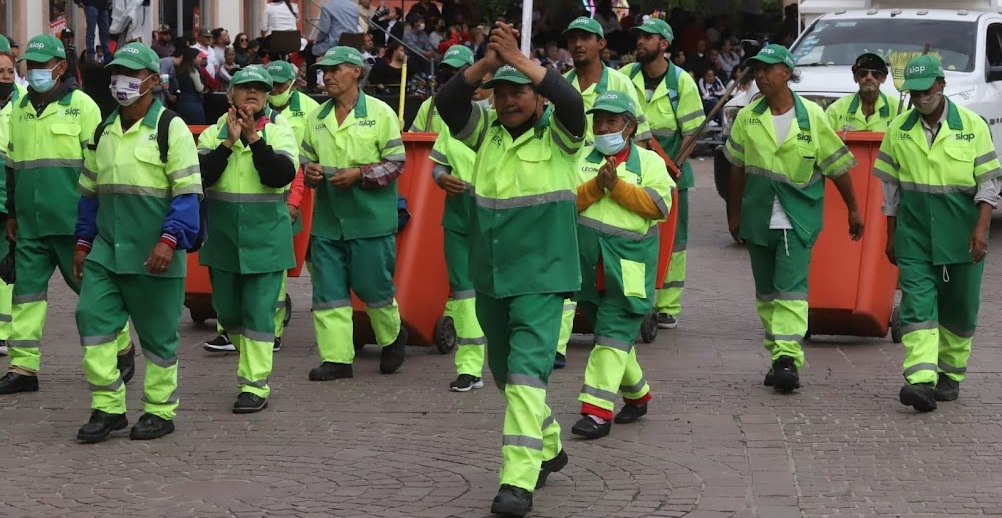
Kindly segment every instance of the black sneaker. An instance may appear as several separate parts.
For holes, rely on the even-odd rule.
[[[565,355],[558,352],[555,356],[553,368],[556,369],[561,369],[565,368],[567,363]]]
[[[484,383],[480,377],[476,377],[468,374],[460,374],[454,382],[450,383],[450,390],[454,392],[467,392],[476,389],[480,389],[484,387]]]
[[[237,350],[230,340],[226,332],[223,332],[211,340],[203,343],[203,347],[206,351],[215,352],[234,352]]]
[[[86,443],[96,443],[105,440],[111,432],[123,429],[129,425],[125,414],[112,414],[104,412],[100,410],[94,410],[91,415],[89,422],[80,428],[77,435],[77,440]]]
[[[273,348],[273,352],[277,352],[281,350],[282,346],[281,336],[280,338],[276,336],[274,342]]]
[[[10,394],[22,392],[37,392],[39,388],[38,380],[37,376],[31,375],[25,375],[13,372],[9,372],[0,379],[0,394]]]
[[[573,426],[571,432],[576,435],[582,436],[586,439],[595,439],[603,437],[609,434],[611,430],[612,421],[607,421],[603,424],[599,424],[589,416],[585,415]]]
[[[899,401],[906,406],[911,406],[919,412],[929,412],[935,410],[937,407],[935,395],[935,389],[932,383],[923,383],[919,384],[905,384],[901,389],[899,393]]]
[[[312,381],[328,381],[343,378],[353,378],[352,364],[348,364],[329,362],[324,362],[309,372],[309,379]]]
[[[133,377],[135,373],[135,350],[134,345],[130,343],[129,349],[122,354],[117,356],[117,366],[123,382],[127,384]]]
[[[503,484],[500,488],[498,494],[493,501],[491,512],[499,516],[522,518],[532,510],[532,493],[524,489],[509,485]]]
[[[771,366],[765,377],[763,383],[764,386],[770,386],[770,387],[775,385],[775,374],[774,370]]]
[[[646,415],[648,410],[647,402],[642,404],[626,404],[615,417],[613,421],[617,424],[627,424],[635,422],[640,418]]]
[[[133,426],[130,432],[130,439],[135,440],[150,440],[159,438],[174,432],[175,428],[172,420],[167,420],[152,414],[147,413],[142,415],[137,424]]]
[[[793,358],[786,356],[780,356],[773,364],[772,370],[774,374],[774,389],[783,392],[791,392],[796,389],[800,388],[799,375]]]
[[[675,329],[678,323],[675,317],[667,313],[658,313],[657,317],[658,325],[659,329]]]
[[[563,449],[552,459],[542,462],[540,471],[535,488],[537,490],[545,486],[548,478],[549,474],[560,471],[562,469],[567,465],[569,460],[567,455]]]
[[[241,414],[256,413],[268,407],[268,399],[256,395],[248,392],[241,392],[238,396],[232,410],[234,414]]]
[[[960,382],[954,380],[944,373],[940,373],[935,388],[934,395],[935,401],[953,401],[959,398],[960,386]]]
[[[397,337],[394,342],[382,348],[380,362],[380,372],[383,374],[391,374],[397,371],[403,365],[405,358],[405,349],[408,336],[407,330],[402,325]]]

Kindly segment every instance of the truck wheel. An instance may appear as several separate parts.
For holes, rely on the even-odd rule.
[[[439,318],[435,325],[434,334],[434,342],[437,349],[440,354],[449,354],[457,345],[458,339],[453,318],[448,316],[444,316]]]

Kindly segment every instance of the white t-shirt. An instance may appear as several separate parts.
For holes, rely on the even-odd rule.
[[[788,112],[780,115],[773,115],[772,118],[777,141],[777,145],[781,146],[786,139],[791,128],[795,114],[795,109],[791,108]],[[792,225],[778,197],[774,195],[773,206],[769,229],[793,229]]]
[[[217,60],[215,51],[210,47],[205,47],[196,43],[193,47],[206,54],[204,62],[207,71],[210,76],[214,78],[217,76],[217,70],[219,66],[219,62]]]
[[[266,5],[263,17],[261,29],[265,36],[270,35],[272,31],[288,31],[297,30],[298,13],[298,9],[296,5],[292,5],[292,9],[295,13],[291,12],[287,4],[283,2],[278,3],[270,2]]]

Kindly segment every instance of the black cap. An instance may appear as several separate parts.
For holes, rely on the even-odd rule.
[[[889,70],[886,61],[879,55],[872,53],[864,53],[857,58],[852,68],[854,72],[861,69],[878,71],[887,74]]]

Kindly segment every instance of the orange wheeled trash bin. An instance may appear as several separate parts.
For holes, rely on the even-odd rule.
[[[897,321],[894,302],[899,270],[886,257],[886,218],[881,211],[883,197],[880,180],[872,175],[872,169],[883,137],[882,133],[864,132],[851,132],[843,134],[843,139],[859,164],[849,171],[858,203],[863,216],[865,227],[863,238],[857,242],[852,241],[847,231],[848,213],[835,186],[829,181],[826,186],[824,213],[824,226],[814,247],[810,266],[808,298],[809,307],[808,335],[844,335],[866,337],[885,337],[890,326],[893,340],[900,343],[900,327]]]

